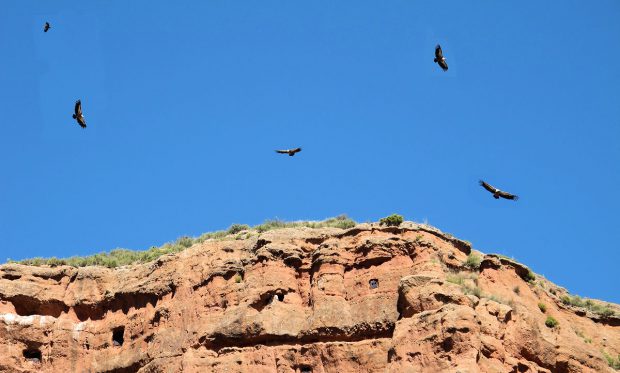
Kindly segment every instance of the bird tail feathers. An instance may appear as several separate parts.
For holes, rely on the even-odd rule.
[[[74,114],[72,115],[73,119],[76,119],[76,115]]]

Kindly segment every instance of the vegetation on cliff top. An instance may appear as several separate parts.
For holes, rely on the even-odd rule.
[[[603,317],[607,317],[615,315],[615,313],[612,309],[607,306],[597,303],[589,299],[585,299],[585,300],[578,296],[563,295],[559,298],[564,304],[573,306],[583,308],[590,311]]]
[[[193,245],[212,239],[245,239],[255,234],[281,228],[292,228],[299,227],[322,228],[328,227],[346,229],[356,226],[356,222],[344,215],[320,221],[301,221],[287,222],[280,220],[268,220],[261,224],[253,227],[243,224],[232,224],[229,229],[202,234],[198,237],[181,237],[173,242],[166,243],[161,246],[139,251],[119,248],[108,252],[103,252],[88,256],[75,256],[67,258],[46,258],[38,257],[19,261],[7,260],[9,262],[36,266],[47,265],[52,266],[67,265],[76,267],[93,266],[103,266],[111,268],[125,265],[149,262],[158,258],[163,255],[180,252]]]
[[[394,226],[399,226],[404,220],[403,216],[397,214],[393,214],[389,216],[381,219],[380,218],[380,223],[381,225]]]
[[[467,259],[464,264],[464,266],[471,270],[476,270],[479,268],[482,261],[482,258],[478,255],[474,253],[470,253],[467,258]]]
[[[7,258],[7,262],[35,266],[57,266],[66,265],[75,267],[100,266],[111,268],[127,265],[150,262],[164,255],[180,252],[196,244],[211,240],[233,240],[246,239],[255,235],[275,229],[308,227],[309,228],[335,228],[346,229],[354,227],[357,223],[345,215],[341,215],[321,221],[298,221],[288,222],[277,219],[273,220],[267,220],[263,223],[252,227],[245,224],[233,224],[226,230],[205,233],[197,237],[182,236],[175,241],[166,243],[158,247],[154,246],[146,250],[132,250],[120,248],[87,256],[74,256],[67,258],[46,258],[38,257],[16,261]],[[462,272],[448,275],[447,281],[460,285],[465,294],[472,294],[482,298],[488,298],[512,306],[512,301],[507,302],[493,295],[483,294],[481,290],[477,285],[477,274]],[[561,296],[560,300],[567,305],[583,308],[603,317],[615,316],[616,312],[607,304],[567,294]],[[473,251],[462,264],[468,271],[475,271],[479,269],[482,257]],[[395,226],[400,225],[404,219],[401,215],[394,214],[380,220],[380,225]],[[529,269],[524,279],[533,286],[537,276]],[[546,313],[547,306],[539,302],[538,306],[541,312]],[[555,327],[553,321],[546,320],[547,327]],[[512,261],[516,262],[515,259],[496,254]],[[549,289],[550,293],[556,295],[555,289]],[[520,289],[514,292],[519,295]],[[538,284],[544,288],[544,283]],[[243,280],[239,278],[237,282]]]

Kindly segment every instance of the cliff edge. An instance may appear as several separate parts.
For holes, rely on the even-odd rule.
[[[279,372],[283,373],[380,372],[615,372],[612,362],[620,353],[620,313],[617,305],[608,305],[603,314],[566,303],[567,291],[532,273],[522,264],[498,255],[477,255],[467,243],[427,225],[405,222],[396,228],[364,223],[349,229],[327,228],[288,228],[221,239],[207,240],[176,254],[163,256],[149,263],[111,269],[100,267],[38,267],[13,264],[0,265],[0,372]]]

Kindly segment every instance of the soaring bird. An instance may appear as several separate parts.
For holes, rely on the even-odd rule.
[[[494,198],[497,199],[500,197],[511,200],[517,200],[520,198],[516,195],[514,195],[500,190],[483,181],[484,180],[480,180],[479,182],[481,186],[482,186],[488,191],[492,193]]]
[[[45,22],[44,28],[44,32],[48,32],[48,31],[51,27],[49,23],[50,22]]]
[[[86,128],[86,124],[85,119],[82,113],[81,100],[78,99],[75,104],[75,112],[73,115],[73,117],[82,128]]]
[[[294,155],[302,150],[301,148],[296,148],[294,149],[280,150],[276,150],[277,153],[282,154],[287,154],[290,156],[294,156]]]
[[[448,70],[448,66],[440,45],[437,45],[435,49],[435,57],[434,62],[435,62],[444,70],[442,71],[446,71]]]

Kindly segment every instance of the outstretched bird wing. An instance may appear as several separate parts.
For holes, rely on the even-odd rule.
[[[520,198],[516,195],[514,195],[507,192],[502,191],[498,191],[498,195],[503,198],[511,200],[517,200]]]
[[[448,70],[448,66],[446,60],[444,59],[442,50],[440,46],[441,45],[437,45],[435,51],[435,60],[442,69],[443,71],[447,71]]]
[[[443,71],[447,71],[448,70],[448,66],[446,61],[442,59],[438,61],[438,65],[442,68]]]
[[[482,186],[488,191],[492,193],[494,193],[498,190],[497,189],[480,179],[479,184]]]
[[[44,32],[46,32],[50,29],[50,25],[49,22],[46,22],[44,28]]]
[[[299,148],[295,148],[293,149],[279,150],[275,150],[277,153],[282,154],[294,154],[301,151],[303,149]]]
[[[440,45],[436,45],[435,52],[435,56],[437,60],[438,61],[442,60],[443,56],[442,50]]]
[[[81,100],[77,100],[75,104],[75,113],[73,116],[82,128],[86,128],[86,123],[82,113]]]

